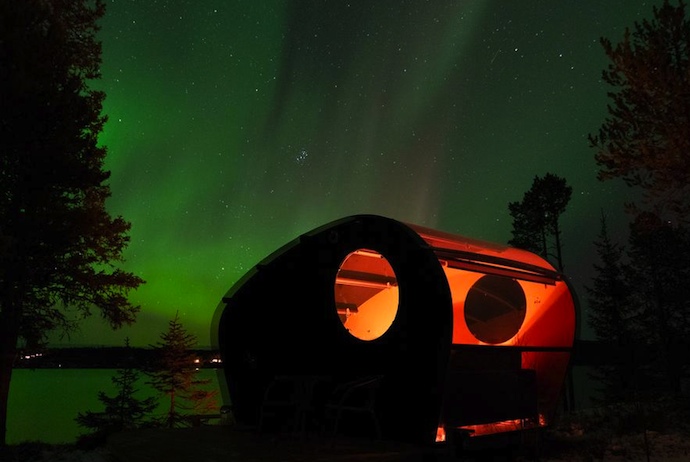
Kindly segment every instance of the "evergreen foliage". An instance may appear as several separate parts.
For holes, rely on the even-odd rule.
[[[625,265],[619,264],[622,252],[600,236],[598,250],[602,262],[590,291],[591,323],[600,338],[629,344],[622,351],[637,352],[634,360],[637,370],[634,381],[638,397],[679,396],[683,379],[690,376],[686,358],[690,328],[690,232],[688,228],[690,211],[690,91],[690,21],[682,0],[676,6],[665,0],[661,6],[653,8],[653,19],[636,22],[631,30],[627,28],[622,41],[615,45],[604,37],[600,42],[611,61],[602,78],[617,90],[608,94],[613,103],[607,108],[609,114],[596,135],[589,135],[590,145],[595,148],[600,180],[622,178],[628,185],[642,190],[642,201],[637,204],[626,204],[633,213]],[[612,397],[622,390],[613,390]]]
[[[513,219],[512,239],[508,241],[510,245],[536,253],[547,259],[553,256],[556,260],[558,269],[563,271],[561,232],[559,221],[560,217],[565,211],[572,194],[572,187],[568,186],[565,179],[548,172],[544,177],[535,176],[531,188],[524,194],[521,202],[512,202],[508,204],[510,214]]]
[[[101,46],[96,37],[98,30],[97,21],[105,14],[102,0],[24,0],[0,2],[0,220],[0,446],[5,444],[7,407],[11,374],[18,342],[31,346],[43,342],[52,330],[68,333],[77,327],[79,320],[97,310],[105,321],[114,328],[133,323],[139,308],[128,301],[128,293],[144,281],[116,267],[128,242],[129,223],[121,217],[111,217],[104,205],[111,192],[107,183],[109,172],[103,170],[106,149],[97,143],[107,117],[101,115],[104,93],[90,89],[89,84],[100,77]]]
[[[687,339],[690,334],[690,286],[687,282],[690,277],[690,236],[686,228],[662,220],[652,213],[645,212],[638,215],[631,225],[627,252],[609,239],[604,220],[596,247],[600,262],[594,266],[595,274],[592,287],[587,288],[590,311],[589,321],[598,339],[615,353],[615,363],[602,365],[597,368],[595,377],[602,387],[603,402],[612,403],[635,399],[651,399],[666,395],[678,395],[681,391],[682,380],[690,375],[687,366]]]
[[[622,178],[628,185],[642,188],[644,207],[659,214],[670,213],[686,223],[690,212],[690,130],[690,30],[690,19],[681,0],[675,6],[667,0],[660,6],[653,9],[653,19],[636,22],[631,30],[627,28],[622,41],[614,46],[609,39],[602,38],[601,43],[611,62],[601,78],[617,90],[609,93],[612,103],[608,108],[608,116],[596,135],[589,135],[590,145],[597,150],[595,158],[600,168],[598,175],[600,179]],[[638,207],[630,203],[632,209]]]
[[[109,396],[101,390],[98,394],[98,399],[105,407],[102,412],[96,412],[88,411],[84,413],[78,413],[76,420],[79,426],[90,430],[90,434],[81,436],[81,441],[88,440],[98,443],[103,443],[108,435],[117,432],[137,429],[149,426],[150,417],[157,406],[157,400],[153,397],[141,399],[134,396],[138,391],[136,385],[140,377],[139,371],[129,366],[118,370],[111,379],[116,388],[116,395]],[[127,339],[126,346],[130,344]]]
[[[638,349],[634,340],[639,338],[640,332],[635,332],[640,327],[632,303],[632,288],[629,284],[627,275],[628,269],[623,261],[624,248],[610,239],[606,219],[602,212],[600,233],[595,244],[599,262],[594,264],[595,275],[592,280],[592,287],[586,287],[589,309],[588,322],[594,331],[597,340],[603,343],[609,349],[615,352],[619,360],[617,364],[601,364],[595,367],[592,376],[600,384],[601,402],[606,403],[619,402],[631,399],[639,381],[638,359],[635,353]]]
[[[687,353],[687,340],[690,336],[690,253],[690,234],[687,228],[664,221],[654,214],[648,212],[638,215],[632,224],[629,241],[630,275],[630,284],[633,289],[634,303],[640,308],[639,331],[651,349],[650,368],[658,388],[664,391],[676,394],[680,392],[681,380],[690,374],[685,368]]]
[[[187,332],[179,320],[179,315],[177,312],[175,316],[168,324],[168,330],[160,335],[160,340],[153,346],[159,350],[158,362],[155,368],[147,373],[150,385],[161,393],[168,396],[169,404],[167,413],[158,423],[169,428],[189,426],[191,416],[210,412],[217,409],[216,392],[203,388],[211,381],[197,378],[199,370],[195,362],[195,355],[190,351],[196,346],[197,341],[195,336]]]
[[[590,307],[589,322],[599,340],[620,343],[627,343],[632,335],[630,331],[630,300],[631,289],[628,285],[623,262],[624,248],[610,239],[606,219],[602,213],[600,234],[595,244],[599,262],[594,264],[596,276],[593,280],[593,285],[586,288]]]

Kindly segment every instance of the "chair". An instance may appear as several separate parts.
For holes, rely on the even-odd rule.
[[[271,416],[275,423],[290,426],[293,432],[304,435],[307,431],[308,415],[315,412],[314,394],[316,386],[328,379],[322,376],[302,375],[291,375],[289,376],[277,376],[268,386],[265,391],[260,410],[258,429],[261,434],[266,428],[266,420]]]
[[[295,382],[284,377],[280,376],[274,378],[269,384],[265,390],[261,405],[258,426],[258,430],[260,433],[275,425],[281,426],[287,423],[295,424],[293,420],[297,410],[297,392]]]
[[[377,439],[381,439],[381,431],[379,421],[375,411],[376,395],[383,377],[382,375],[375,375],[360,378],[340,384],[333,391],[330,398],[325,406],[325,411],[327,418],[330,416],[333,423],[332,436],[335,437],[339,430],[341,424],[341,420],[345,414],[364,416],[370,420],[373,425]]]

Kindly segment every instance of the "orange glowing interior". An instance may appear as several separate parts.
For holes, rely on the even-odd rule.
[[[368,341],[376,339],[385,333],[392,324],[398,311],[398,288],[397,279],[391,265],[380,253],[367,249],[360,249],[349,254],[342,263],[336,277],[335,288],[335,299],[337,312],[346,330],[352,335],[362,340]]]
[[[573,303],[568,287],[549,263],[532,253],[513,248],[445,234],[413,226],[435,251],[444,270],[451,292],[453,304],[453,344],[546,347],[571,347],[574,325]],[[397,278],[389,262],[378,252],[367,249],[359,249],[346,257],[340,267],[335,283],[335,303],[338,314],[346,329],[354,336],[364,340],[376,339],[385,333],[394,321],[397,312],[399,298]]]

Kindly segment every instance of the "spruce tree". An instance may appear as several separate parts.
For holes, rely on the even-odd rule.
[[[612,241],[609,235],[606,218],[602,211],[600,234],[595,244],[599,262],[594,265],[595,275],[592,280],[592,285],[586,288],[589,310],[588,322],[594,331],[597,340],[603,343],[611,351],[615,352],[615,364],[602,364],[595,367],[593,377],[600,385],[601,398],[604,403],[614,403],[630,398],[637,382],[635,376],[638,370],[638,359],[634,354],[637,349],[636,340],[640,338],[639,328],[639,320],[635,317],[636,311],[632,295],[632,290],[626,276],[626,267],[623,262],[624,248]]]
[[[140,377],[139,372],[131,366],[132,359],[128,358],[126,367],[119,369],[111,379],[116,388],[116,395],[110,396],[101,390],[98,394],[98,399],[105,407],[102,412],[96,412],[88,411],[84,413],[78,413],[76,420],[79,426],[89,429],[90,433],[81,437],[82,441],[90,440],[99,443],[104,442],[105,437],[115,432],[138,429],[149,425],[149,418],[158,405],[155,397],[140,399],[135,396],[139,390],[135,387]],[[129,340],[126,338],[125,347],[129,349]]]
[[[641,307],[640,330],[652,353],[649,363],[650,369],[655,375],[654,383],[658,391],[676,394],[680,392],[682,378],[689,372],[685,366],[687,353],[687,340],[690,336],[690,244],[690,233],[687,228],[667,222],[649,211],[638,215],[631,226],[629,258],[630,262],[630,283],[633,288],[633,293]]]
[[[147,373],[149,379],[148,383],[155,389],[168,397],[169,401],[168,409],[165,415],[160,419],[159,423],[167,428],[182,427],[191,425],[191,416],[210,412],[218,407],[215,399],[217,392],[205,388],[211,381],[197,378],[199,370],[192,349],[196,347],[197,341],[195,336],[187,332],[179,320],[179,312],[168,324],[168,330],[160,335],[160,339],[154,346],[158,351],[158,359],[154,369]]]

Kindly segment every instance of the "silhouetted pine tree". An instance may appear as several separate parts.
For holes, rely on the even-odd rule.
[[[653,354],[649,362],[650,369],[656,376],[655,384],[659,390],[674,393],[680,392],[681,378],[689,372],[683,368],[688,354],[687,347],[690,334],[690,234],[685,227],[672,224],[651,213],[640,213],[631,226],[629,258],[630,262],[630,283],[634,297],[641,310],[640,321],[640,329]]]
[[[653,8],[653,19],[636,22],[615,46],[609,39],[602,38],[601,43],[611,62],[601,78],[615,89],[608,94],[611,100],[607,116],[596,135],[589,135],[590,145],[596,149],[595,159],[600,169],[598,175],[600,180],[619,178],[642,193],[641,201],[625,205],[633,216],[630,232],[626,281],[630,289],[629,301],[638,311],[635,321],[636,342],[644,346],[646,356],[639,361],[649,382],[638,381],[637,388],[649,390],[651,397],[673,397],[676,404],[682,377],[690,374],[683,358],[687,356],[687,340],[690,336],[690,286],[689,282],[690,270],[690,181],[690,91],[690,20],[682,0],[673,5],[667,0],[661,6]]]
[[[566,184],[566,180],[548,172],[543,178],[536,176],[530,189],[524,194],[521,202],[512,202],[508,204],[510,214],[513,219],[512,239],[508,241],[510,245],[537,253],[546,259],[553,257],[559,270],[563,271],[561,232],[559,221],[560,216],[564,213],[572,194],[572,188]]]
[[[592,280],[592,285],[586,288],[589,306],[588,322],[594,331],[597,340],[605,344],[608,349],[615,353],[614,361],[596,366],[592,377],[600,384],[601,400],[605,403],[615,403],[631,398],[637,383],[636,376],[641,365],[635,353],[638,349],[637,341],[644,337],[637,329],[639,322],[635,317],[636,309],[633,305],[632,289],[627,281],[626,268],[623,262],[624,250],[620,245],[611,241],[608,231],[606,219],[602,212],[600,233],[595,244],[600,263],[594,264],[595,275]]]
[[[524,197],[522,202],[513,202],[509,203],[509,212],[513,220],[512,238],[508,243],[512,246],[533,252],[546,258],[548,248],[546,240],[546,231],[543,225],[543,216],[540,212],[539,208],[529,203],[531,197]]]
[[[609,93],[612,103],[608,107],[608,116],[596,135],[589,135],[590,145],[597,150],[595,158],[599,168],[599,179],[621,178],[630,186],[640,187],[643,193],[643,209],[674,216],[687,224],[690,216],[690,130],[690,17],[686,14],[684,1],[680,0],[675,6],[667,0],[660,6],[653,8],[653,19],[636,22],[631,30],[627,28],[621,42],[614,45],[607,37],[600,40],[610,63],[601,78],[616,90]],[[631,205],[633,210],[640,207]]]
[[[88,411],[84,413],[78,413],[76,420],[79,426],[90,429],[90,433],[81,437],[80,441],[92,441],[96,443],[102,443],[108,435],[120,431],[137,429],[148,425],[150,416],[157,406],[157,400],[153,397],[139,399],[134,396],[138,392],[136,385],[140,376],[139,372],[128,364],[125,368],[117,370],[111,380],[115,386],[116,396],[108,396],[104,391],[98,392],[98,400],[106,406],[103,412],[96,412]],[[126,339],[125,344],[128,349],[130,340]]]
[[[169,400],[168,412],[159,422],[164,426],[170,428],[187,426],[191,425],[190,415],[209,413],[217,408],[216,397],[217,392],[208,390],[202,387],[209,384],[210,380],[198,379],[198,364],[195,364],[195,355],[191,350],[196,347],[197,341],[195,336],[187,332],[179,321],[179,316],[177,312],[175,316],[168,324],[168,330],[160,336],[161,340],[153,346],[159,350],[158,361],[154,369],[148,372],[149,379],[148,383],[159,392],[168,396]]]
[[[110,195],[109,172],[103,169],[107,150],[97,142],[107,117],[101,114],[105,94],[90,87],[100,76],[101,52],[97,21],[104,15],[105,3],[101,0],[5,0],[0,2],[0,444],[5,445],[7,406],[12,372],[19,342],[31,345],[43,342],[53,330],[68,332],[76,328],[80,320],[97,311],[112,328],[133,324],[139,308],[128,301],[128,293],[144,282],[135,275],[117,268],[128,242],[129,223],[121,217],[112,216],[105,203]]]

